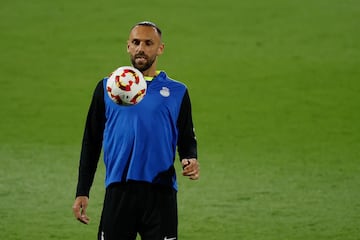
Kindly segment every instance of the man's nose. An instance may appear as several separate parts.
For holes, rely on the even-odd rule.
[[[143,52],[144,50],[145,44],[142,42],[141,41],[137,47],[137,52]]]

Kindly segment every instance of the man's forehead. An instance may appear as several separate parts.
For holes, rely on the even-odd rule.
[[[160,39],[160,37],[155,28],[151,26],[136,26],[131,30],[129,38],[132,39],[146,39],[144,40],[150,39],[148,40],[155,39]]]

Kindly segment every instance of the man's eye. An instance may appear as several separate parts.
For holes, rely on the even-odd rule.
[[[135,45],[139,45],[140,41],[136,40],[134,40],[131,42]]]

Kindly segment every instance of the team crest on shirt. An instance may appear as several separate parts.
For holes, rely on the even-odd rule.
[[[161,91],[160,89],[160,94],[164,97],[169,97],[170,96],[170,92],[169,88],[165,87],[162,87]]]

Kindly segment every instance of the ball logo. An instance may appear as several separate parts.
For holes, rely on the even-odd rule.
[[[117,86],[121,89],[125,91],[131,91],[131,88],[134,83],[137,84],[139,84],[139,76],[133,70],[129,69],[124,69],[122,74],[120,75],[116,75],[115,78],[115,82]],[[130,77],[127,76],[129,73]],[[126,81],[122,81],[121,78],[124,80]]]
[[[160,89],[160,94],[164,97],[169,97],[170,96],[170,92],[169,88],[165,87],[162,87],[161,91]]]

